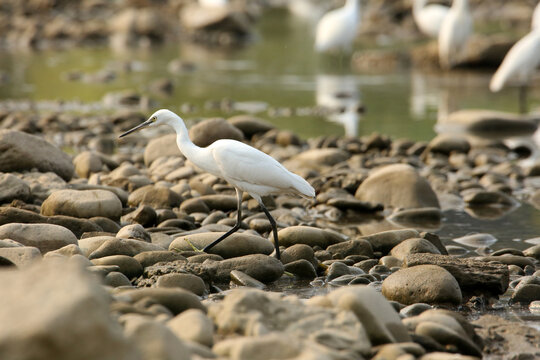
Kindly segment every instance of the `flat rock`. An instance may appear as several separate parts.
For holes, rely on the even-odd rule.
[[[179,260],[187,260],[185,257],[179,254],[172,251],[162,250],[156,250],[154,251],[147,251],[139,253],[134,256],[135,259],[140,262],[143,268],[149,266],[153,265],[159,262],[167,262]]]
[[[382,293],[387,299],[397,301],[400,303],[408,305],[421,302],[431,304],[449,304],[460,305],[462,298],[462,294],[458,283],[454,277],[446,270],[440,266],[432,265],[419,265],[413,267],[403,268],[387,277],[383,282],[382,289]]]
[[[232,258],[252,254],[264,254],[268,255],[272,253],[274,248],[271,242],[264,238],[256,235],[245,233],[239,233],[237,231],[209,250],[210,254],[217,254],[225,258]],[[220,232],[206,232],[177,237],[169,247],[169,251],[188,251],[193,250],[188,241],[194,246],[199,249],[203,249],[207,245],[208,245],[224,234]]]
[[[137,289],[133,289],[122,291],[121,294],[131,299],[132,302],[136,302],[144,298],[149,298],[157,303],[162,305],[169,309],[175,315],[179,314],[188,309],[199,309],[206,312],[206,309],[197,296],[189,291],[183,289],[175,288],[141,288]]]
[[[54,192],[46,199],[42,205],[41,210],[42,215],[48,216],[57,215],[64,215],[82,218],[88,218],[100,216],[117,220],[121,218],[122,204],[118,197],[113,192],[102,190],[59,190]]]
[[[94,259],[91,262],[96,265],[117,265],[119,268],[119,272],[123,273],[129,279],[136,277],[142,274],[143,270],[142,266],[137,260],[132,257],[124,255],[113,255]]]
[[[136,239],[123,239],[112,237],[110,237],[101,242],[98,247],[93,250],[89,253],[87,253],[87,249],[83,243],[85,253],[89,259],[94,259],[114,255],[120,255],[135,256],[146,251],[161,251],[165,250],[161,246]],[[84,243],[88,241],[80,240]]]
[[[30,171],[35,168],[42,172],[54,172],[68,182],[74,174],[74,168],[70,156],[65,153],[55,146],[40,137],[14,130],[2,129],[0,132],[0,171],[4,172],[23,171]]]
[[[466,132],[479,136],[492,137],[498,137],[503,138],[515,136],[532,135],[538,127],[531,117],[524,115],[518,115],[511,113],[486,110],[461,110],[449,114],[447,118],[440,124],[444,127],[448,126],[454,128],[458,127]]]
[[[292,246],[296,244],[305,244],[311,246],[311,247],[318,246],[324,249],[331,245],[344,241],[344,238],[337,234],[326,230],[313,227],[303,226],[290,226],[279,231],[278,234],[279,244],[286,247]]]
[[[44,254],[51,250],[55,250],[70,244],[78,244],[77,238],[75,236],[71,231],[61,226],[48,224],[32,224],[12,223],[0,226],[0,238],[11,239],[16,241],[26,246],[36,247]]]
[[[439,202],[435,193],[427,180],[420,176],[412,166],[405,164],[392,164],[373,170],[357,189],[355,196],[358,200],[374,203],[378,203],[382,204],[386,207],[397,208],[422,208],[431,207],[440,208]]]
[[[404,260],[404,267],[411,267],[428,264],[440,266],[444,268],[451,273],[458,282],[462,291],[468,294],[483,294],[487,293],[496,294],[503,294],[508,287],[509,281],[509,274],[507,266],[499,264],[485,262],[469,258],[458,258],[450,256],[431,254],[410,254]]]

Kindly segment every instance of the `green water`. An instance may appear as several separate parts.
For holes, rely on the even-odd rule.
[[[10,75],[10,81],[0,85],[0,101],[29,99],[34,101],[49,100],[77,101],[96,104],[92,109],[110,112],[118,110],[103,107],[102,100],[106,93],[130,89],[149,96],[156,102],[147,112],[159,107],[166,107],[183,114],[186,119],[210,116],[228,116],[238,113],[212,109],[204,105],[210,101],[218,102],[224,99],[240,102],[264,102],[268,107],[255,114],[270,121],[281,128],[292,130],[304,138],[323,135],[366,135],[375,132],[387,134],[395,138],[407,138],[415,140],[428,140],[435,135],[434,127],[438,114],[462,108],[483,108],[512,111],[517,110],[517,90],[509,89],[497,94],[491,94],[487,88],[491,74],[487,72],[424,73],[417,69],[386,70],[375,73],[352,71],[348,56],[320,56],[313,51],[313,25],[278,9],[266,12],[257,24],[251,43],[242,48],[233,50],[211,49],[192,44],[171,44],[143,49],[115,51],[107,47],[6,53],[0,54],[0,70]],[[353,93],[356,102],[365,108],[365,114],[348,116],[347,131],[343,124],[312,113],[318,96],[326,90],[327,97],[338,92]],[[71,81],[66,78],[69,73],[75,71],[92,74],[104,69],[113,69],[117,75],[115,79],[107,83]],[[174,83],[174,93],[169,97],[152,92],[148,88],[153,81],[161,78],[168,78]],[[168,71],[167,66],[174,58],[194,65],[194,71],[175,74]],[[540,97],[538,93],[531,93],[530,106],[540,105]],[[134,66],[132,71],[120,70],[127,61]],[[188,114],[181,112],[186,103],[194,110]],[[364,48],[361,40],[355,47],[360,51]],[[367,47],[373,48],[373,42],[366,38]],[[408,44],[393,44],[394,47],[404,48]]]

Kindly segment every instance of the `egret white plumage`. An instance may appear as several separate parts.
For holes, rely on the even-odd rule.
[[[516,43],[512,47],[505,56],[501,64],[491,79],[489,87],[492,92],[499,92],[507,83],[514,82],[519,86],[520,109],[521,113],[526,112],[526,97],[527,87],[536,69],[540,64],[540,28],[535,28]]]
[[[339,50],[350,51],[352,47],[352,43],[356,35],[356,31],[359,21],[359,9],[358,0],[347,0],[343,7],[330,11],[323,16],[319,21],[317,25],[316,32],[315,49],[319,52],[325,52],[335,50]]]
[[[416,24],[422,33],[433,38],[437,38],[439,34],[444,19],[448,13],[450,8],[441,4],[427,4],[429,0],[415,0],[413,6],[413,17]]]
[[[224,7],[228,5],[228,0],[198,0],[199,5],[203,7]]]
[[[468,39],[472,32],[473,20],[469,8],[468,0],[454,0],[450,9],[442,24],[438,38],[439,56],[439,60],[440,64],[443,69],[449,69],[455,66],[459,61]]]
[[[262,197],[270,195],[287,193],[309,198],[315,197],[315,192],[312,186],[303,178],[289,171],[275,159],[261,151],[239,141],[228,139],[221,139],[204,148],[197,146],[190,140],[187,128],[181,117],[166,108],[157,111],[146,121],[120,135],[122,137],[146,127],[165,124],[173,127],[177,135],[177,145],[184,156],[201,169],[225,180],[235,187],[237,198],[237,221],[234,227],[202,250],[206,252],[240,228],[242,217],[241,207],[243,194],[245,191],[258,202],[271,224],[274,238],[276,257],[280,259],[280,254],[276,223],[262,201]]]

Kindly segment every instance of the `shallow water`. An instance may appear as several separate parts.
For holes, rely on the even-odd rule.
[[[187,120],[210,116],[224,116],[250,111],[284,129],[289,129],[305,138],[324,135],[367,135],[376,132],[399,138],[428,141],[435,135],[437,119],[457,109],[478,108],[511,111],[517,111],[517,90],[511,88],[494,95],[487,89],[491,71],[458,71],[446,74],[411,68],[390,69],[376,72],[351,71],[348,58],[341,56],[317,56],[312,49],[312,23],[295,17],[282,10],[267,11],[257,26],[252,44],[236,50],[210,49],[192,44],[177,44],[134,50],[114,50],[106,47],[32,52],[0,53],[0,70],[9,75],[10,79],[0,84],[0,107],[15,108],[29,106],[27,99],[38,102],[32,106],[55,111],[67,109],[79,112],[112,112],[118,109],[109,107],[102,101],[106,93],[128,89],[150,94],[155,103],[144,111],[150,113],[155,107],[168,107],[183,114]],[[476,218],[461,210],[446,210],[441,228],[436,230],[446,244],[460,245],[450,239],[477,232],[490,233],[497,238],[491,249],[510,247],[523,249],[532,245],[523,240],[540,237],[540,218],[536,209],[527,203],[503,215],[489,220]],[[76,70],[91,76],[108,69],[115,77],[109,82],[67,80],[68,75]],[[158,78],[169,78],[176,86],[171,96],[149,92],[148,85]],[[173,74],[168,69],[169,62],[179,58],[183,64],[191,64],[194,68]],[[339,107],[346,110],[344,114],[323,117],[315,106]],[[529,105],[531,109],[540,106],[540,91],[538,87],[530,92]],[[236,110],[217,109],[214,103],[222,103],[225,98],[235,102]],[[62,100],[64,105],[45,101]],[[357,108],[366,109],[363,114],[358,114]],[[476,255],[471,247],[469,255]],[[365,47],[374,47],[373,41]],[[404,44],[392,44],[401,48]]]

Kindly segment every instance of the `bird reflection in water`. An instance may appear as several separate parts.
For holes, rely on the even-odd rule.
[[[316,103],[321,109],[329,120],[343,125],[345,131],[345,135],[354,137],[358,135],[359,131],[359,122],[364,109],[360,99],[360,94],[357,85],[357,79],[351,75],[339,75],[319,74],[316,78]]]

